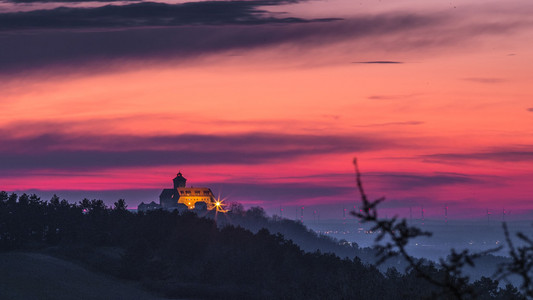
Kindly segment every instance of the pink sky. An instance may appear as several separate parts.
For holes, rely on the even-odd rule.
[[[533,134],[533,108],[531,82],[533,55],[533,6],[528,0],[510,3],[480,1],[454,2],[321,0],[266,7],[277,18],[295,17],[300,19],[343,18],[326,21],[237,24],[193,24],[116,29],[103,26],[82,28],[51,24],[49,28],[17,28],[0,31],[0,43],[5,42],[12,51],[4,58],[5,72],[0,67],[1,108],[0,131],[0,190],[49,194],[54,192],[73,201],[100,196],[109,203],[125,197],[130,207],[157,199],[161,189],[169,187],[179,169],[193,186],[206,185],[230,200],[264,207],[270,212],[302,205],[319,209],[325,218],[341,216],[343,207],[352,207],[356,202],[352,158],[358,157],[368,195],[374,197],[387,196],[386,212],[407,216],[410,207],[426,207],[426,216],[441,216],[444,205],[450,206],[450,216],[483,216],[487,209],[497,212],[505,208],[524,215],[533,213]],[[6,11],[21,11],[21,4],[2,4],[0,23],[5,22]],[[23,10],[39,9],[41,4],[26,4]]]

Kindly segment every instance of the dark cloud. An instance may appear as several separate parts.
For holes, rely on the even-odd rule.
[[[424,174],[402,173],[369,173],[365,176],[375,177],[385,186],[397,190],[410,190],[418,188],[429,188],[452,185],[463,184],[479,184],[485,181],[465,174],[447,173]]]
[[[384,60],[386,61],[371,61],[355,62],[353,63],[360,64],[402,64],[405,62],[395,61],[388,61]]]
[[[463,80],[470,81],[479,83],[492,84],[505,82],[505,80],[501,78],[494,78],[486,77],[488,78],[478,77],[475,77],[471,78],[466,78]]]
[[[529,108],[527,108],[527,111],[532,112],[533,112],[533,107]]]
[[[449,24],[455,24],[457,16],[444,14],[385,13],[374,15],[356,15],[344,20],[332,18],[310,20],[271,12],[269,8],[296,1],[259,0],[255,1],[208,1],[174,4],[142,2],[119,6],[111,5],[93,8],[65,8],[0,14],[0,43],[2,50],[0,57],[0,74],[11,77],[18,72],[35,71],[66,74],[80,70],[104,71],[131,63],[176,63],[215,54],[229,54],[233,51],[263,49],[267,47],[289,46],[293,49],[305,51],[338,43],[367,39],[356,47],[368,48],[390,46],[398,51],[456,44],[477,35],[496,34],[505,34],[529,24],[520,20],[492,24],[465,22],[462,29],[449,29]],[[401,64],[401,61],[378,60],[357,62],[367,64]]]
[[[49,10],[37,10],[25,12],[17,12],[0,14],[0,29],[5,30],[21,29],[72,28],[109,28],[132,27],[162,26],[205,25],[252,24],[281,23],[310,22],[307,20],[296,18],[277,18],[267,15],[267,11],[259,9],[258,7],[284,3],[288,1],[275,2],[271,1],[206,1],[202,2],[191,2],[180,4],[172,4],[149,2],[136,3],[125,5],[109,5],[91,8],[77,8],[61,7]]]
[[[365,136],[333,136],[257,133],[252,133],[229,135],[199,135],[191,134],[156,136],[127,136],[123,135],[99,136],[89,136],[62,134],[45,134],[29,137],[12,137],[4,133],[3,142],[0,146],[0,169],[7,171],[40,169],[75,170],[103,169],[121,167],[203,164],[259,164],[286,160],[304,156],[333,153],[344,153],[368,151],[390,147],[395,143],[389,140]]]
[[[466,160],[482,160],[498,162],[533,162],[533,146],[528,147],[522,147],[503,149],[488,150],[483,152],[465,153],[448,153],[425,155],[421,156],[421,158],[434,162],[455,162],[459,163]]]
[[[74,3],[93,2],[109,3],[118,2],[140,2],[143,0],[5,0],[4,2],[9,3],[24,4],[28,4],[49,3]]]
[[[418,188],[429,188],[452,185],[463,184],[480,184],[485,183],[494,179],[487,176],[456,173],[446,173],[438,172],[426,174],[422,173],[396,172],[369,172],[362,174],[364,182],[376,183],[380,186],[392,190],[410,190]],[[289,179],[308,180],[314,181],[321,178],[325,180],[331,180],[337,182],[354,182],[354,173],[328,173],[326,174],[316,174],[303,176],[283,177],[277,178],[285,180]]]
[[[0,43],[2,50],[0,57],[0,72],[12,76],[14,72],[29,70],[49,70],[53,67],[84,69],[111,68],[114,62],[155,60],[168,62],[173,61],[177,62],[206,55],[244,49],[249,50],[285,45],[296,45],[307,49],[358,38],[373,38],[398,32],[407,32],[440,22],[442,18],[408,14],[404,15],[392,15],[364,16],[347,20],[328,22],[312,22],[300,19],[275,19],[256,13],[256,7],[241,1],[226,12],[223,8],[227,3],[218,3],[221,7],[205,15],[201,13],[196,14],[190,13],[184,18],[167,16],[183,7],[164,4],[143,3],[128,5],[126,9],[112,6],[93,9],[58,9],[53,12],[66,16],[62,18],[39,16],[49,14],[41,11],[24,13],[0,14],[0,28],[11,28],[23,26],[36,26],[31,30],[15,30],[0,32]],[[84,29],[90,25],[101,29]],[[41,29],[55,25],[58,29]],[[166,26],[170,23],[184,26]]]

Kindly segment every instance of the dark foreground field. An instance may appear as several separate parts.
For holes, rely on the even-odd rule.
[[[0,299],[52,299],[57,300],[68,299],[163,299],[154,296],[131,283],[122,281],[114,277],[90,271],[76,264],[44,254],[34,253],[11,252],[9,253],[0,253]]]

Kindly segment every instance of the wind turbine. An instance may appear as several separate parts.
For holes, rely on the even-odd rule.
[[[506,211],[505,208],[503,208],[502,213],[502,221],[505,222],[505,216],[510,214],[512,212],[510,211]]]
[[[343,224],[346,224],[346,213],[347,209],[343,207]]]

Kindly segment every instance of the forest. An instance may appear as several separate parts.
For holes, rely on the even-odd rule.
[[[369,251],[353,247],[344,248],[346,255],[314,249],[311,240],[315,239],[317,244],[342,246],[308,231],[299,222],[278,218],[267,218],[262,209],[257,207],[246,210],[238,206],[226,214],[199,216],[192,212],[179,213],[160,210],[145,212],[129,212],[125,200],[121,199],[108,208],[102,200],[88,199],[73,203],[55,196],[48,200],[42,200],[40,196],[0,192],[0,252],[27,251],[44,253],[81,263],[94,270],[137,283],[157,295],[169,298],[218,299],[456,299],[455,295],[445,288],[420,277],[420,269],[435,280],[449,275],[437,265],[430,263],[421,264],[404,272],[392,267],[383,272],[358,256]],[[516,287],[509,284],[502,288],[497,281],[483,276],[480,280],[462,286],[470,291],[465,298],[492,299],[526,299]],[[278,232],[301,232],[293,236],[309,235],[308,243],[302,247]]]

